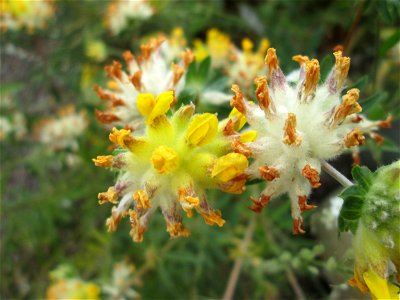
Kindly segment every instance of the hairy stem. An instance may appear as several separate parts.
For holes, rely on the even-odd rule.
[[[344,187],[349,187],[353,185],[353,184],[350,180],[337,170],[334,167],[324,160],[321,160],[321,165],[323,170],[333,178]]]
[[[225,300],[232,300],[234,293],[241,270],[243,261],[243,257],[240,255],[235,259],[234,265],[230,273],[229,279],[222,299]],[[246,253],[253,235],[255,227],[255,223],[256,217],[253,213],[252,216],[247,226],[246,230],[245,235],[239,247],[240,253],[241,254]]]

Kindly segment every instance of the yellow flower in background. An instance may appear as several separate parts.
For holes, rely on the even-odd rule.
[[[251,95],[254,81],[255,78],[266,73],[267,68],[264,62],[264,59],[270,44],[268,39],[262,39],[256,51],[254,51],[254,44],[250,39],[246,38],[242,40],[242,48],[241,50],[235,47],[232,48],[232,53],[230,57],[232,61],[226,71],[231,84],[238,84],[246,95]]]
[[[75,269],[70,265],[64,264],[66,265],[60,265],[54,270],[50,272],[51,285],[47,288],[46,293],[46,299],[50,300],[61,299],[91,299],[95,300],[100,299],[100,287],[96,284],[92,282],[88,282],[81,279],[76,273]]]
[[[167,60],[171,62],[178,60],[180,60],[182,56],[182,53],[186,51],[187,47],[187,42],[184,31],[182,27],[174,27],[169,36],[165,36],[166,41],[165,41],[164,45],[161,46],[161,50],[166,59]]]
[[[47,290],[46,295],[46,300],[67,299],[91,299],[95,300],[100,299],[100,287],[93,283],[83,281],[79,279],[63,279],[57,281],[50,286]]]
[[[13,0],[0,0],[0,31],[13,30],[17,30],[23,27],[27,28],[29,32],[33,32],[36,29],[44,29],[47,23],[48,19],[54,15],[54,1],[52,0],[33,1],[29,0],[21,0],[17,1]]]
[[[250,125],[250,129],[255,131],[257,137],[255,141],[235,144],[235,150],[254,159],[246,172],[251,178],[259,178],[269,182],[258,199],[252,199],[254,204],[251,209],[259,213],[268,202],[282,194],[287,193],[291,202],[294,234],[301,234],[305,232],[301,227],[303,220],[301,216],[302,212],[316,207],[307,203],[307,199],[312,189],[320,187],[321,159],[327,160],[335,158],[349,148],[364,144],[365,137],[362,133],[369,133],[378,128],[382,122],[371,122],[358,115],[362,110],[358,102],[359,90],[351,88],[341,99],[340,95],[350,66],[350,58],[342,56],[341,52],[335,52],[336,63],[324,84],[319,85],[320,73],[320,68],[318,60],[298,55],[293,58],[300,63],[300,74],[296,86],[289,85],[279,65],[275,50],[271,47],[267,52],[265,62],[267,69],[267,76],[261,76],[255,79],[256,87],[255,93],[258,105],[251,104],[236,84],[231,87],[234,93],[231,103],[239,113],[236,118],[242,114]],[[250,53],[252,46],[251,42],[247,40],[243,45],[244,53]]]
[[[100,62],[104,60],[107,56],[107,50],[106,46],[104,42],[100,40],[90,40],[86,42],[85,49],[85,55],[95,61]]]
[[[211,209],[207,203],[205,190],[217,188],[232,193],[239,193],[243,191],[246,178],[243,172],[248,166],[247,158],[243,155],[238,153],[229,153],[231,143],[239,137],[229,135],[225,129],[227,120],[219,122],[216,115],[208,113],[194,115],[194,104],[183,106],[170,117],[165,114],[175,102],[173,91],[167,91],[155,97],[150,94],[139,94],[137,101],[137,109],[145,119],[146,131],[144,135],[138,136],[125,129],[118,130],[114,128],[110,135],[110,140],[121,148],[115,156],[99,156],[93,160],[96,166],[109,167],[120,170],[120,175],[115,185],[109,188],[107,192],[99,194],[100,203],[109,202],[118,204],[113,207],[111,217],[106,221],[109,231],[115,231],[121,219],[129,216],[132,229],[130,233],[135,242],[141,242],[151,216],[159,206],[166,221],[167,230],[171,237],[184,236],[189,235],[189,231],[183,226],[181,214],[182,210],[191,218],[194,210],[201,214],[206,224],[222,226],[226,222],[222,219],[220,211]]]
[[[211,57],[213,67],[217,68],[226,66],[229,61],[229,58],[232,45],[231,41],[229,36],[215,28],[213,28],[209,30],[208,29],[205,45],[201,40],[197,39],[194,42],[194,53],[197,61],[203,61],[207,56]]]

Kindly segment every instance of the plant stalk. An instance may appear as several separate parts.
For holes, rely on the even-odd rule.
[[[344,187],[347,187],[345,188],[352,186],[353,184],[350,180],[337,170],[334,167],[324,160],[321,160],[321,165],[323,170],[333,178]]]

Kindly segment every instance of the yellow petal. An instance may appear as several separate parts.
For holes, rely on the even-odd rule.
[[[399,296],[400,290],[397,286],[387,281],[372,270],[368,270],[368,271],[363,273],[363,277],[368,287],[373,298],[380,300],[386,299],[390,299],[399,300]]]
[[[217,133],[218,127],[218,121],[217,117],[213,114],[209,113],[205,113],[200,115],[195,116],[191,122],[188,127],[186,136],[186,140],[189,145],[197,146],[201,146],[205,145],[209,143],[213,140]]]
[[[236,130],[234,131],[239,131],[245,124],[247,120],[246,119],[245,115],[243,114],[234,107],[230,113],[229,116],[229,118],[234,119],[235,123],[234,129]]]
[[[240,142],[244,143],[249,142],[254,142],[257,137],[257,131],[253,130],[250,130],[245,132],[240,135]]]
[[[251,52],[251,49],[252,51],[254,45],[253,45],[252,41],[248,38],[244,38],[242,41],[242,48],[245,53],[247,53]]]
[[[88,283],[86,287],[86,292],[88,299],[100,299],[99,295],[100,293],[100,289],[97,285],[92,283]]]
[[[136,106],[139,112],[145,117],[149,117],[154,108],[156,102],[153,95],[151,94],[139,94],[136,101]]]
[[[269,40],[265,38],[263,38],[260,43],[258,51],[259,55],[260,54],[264,57],[268,48],[269,48],[270,44]]]
[[[244,170],[248,167],[248,162],[247,158],[243,155],[238,153],[230,153],[217,159],[216,163],[214,165],[212,172],[211,177],[215,177],[221,181],[226,182],[231,180],[239,175],[243,174]]]
[[[159,174],[169,173],[173,171],[178,165],[179,161],[179,157],[177,152],[171,148],[163,145],[161,145],[154,151],[151,157],[151,162]]]
[[[158,95],[155,101],[155,104],[150,114],[149,114],[147,123],[151,125],[156,118],[165,114],[169,110],[171,105],[174,101],[174,95],[173,91],[167,91],[169,92],[160,93],[162,94]]]

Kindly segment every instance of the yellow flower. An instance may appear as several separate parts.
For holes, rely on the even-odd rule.
[[[174,97],[173,91],[168,91],[163,93],[161,93],[155,100],[152,94],[140,94],[137,99],[136,105],[139,112],[146,118],[147,118],[146,123],[152,125],[154,121],[158,116],[162,116],[168,111],[175,100]]]
[[[383,278],[373,271],[369,270],[370,271],[364,272],[363,277],[369,289],[373,299],[380,300],[388,300],[386,299],[395,300],[400,300],[400,288],[397,286],[389,282]]]
[[[85,282],[79,279],[72,278],[70,279],[62,279],[58,280],[50,286],[47,290],[46,295],[46,299],[50,300],[61,299],[91,299],[95,300],[100,299],[100,288],[95,283]]]
[[[197,39],[194,42],[194,52],[196,61],[200,61],[204,60],[207,56],[211,57],[212,66],[218,68],[226,66],[229,61],[229,55],[232,48],[232,44],[229,36],[215,28],[213,28],[207,31],[206,43],[203,43],[201,40]]]
[[[264,59],[270,42],[266,39],[262,39],[257,50],[253,50],[254,46],[253,42],[248,38],[244,38],[242,41],[242,50],[234,47],[230,56],[232,61],[226,71],[231,84],[238,84],[246,95],[252,96],[252,89],[255,78],[261,76],[266,73],[266,67],[264,63]]]
[[[173,92],[166,92],[155,97],[150,94],[139,94],[137,101],[137,109],[146,119],[147,128],[143,136],[135,136],[128,130],[123,129],[119,130],[114,128],[109,138],[112,142],[125,150],[114,156],[98,156],[94,161],[97,166],[106,167],[111,166],[122,171],[116,184],[106,192],[99,194],[101,202],[119,203],[113,207],[111,216],[106,222],[110,231],[114,231],[122,218],[129,216],[132,229],[130,233],[134,241],[141,242],[148,222],[152,214],[160,207],[166,221],[166,228],[171,237],[184,236],[189,235],[189,231],[183,226],[181,214],[182,209],[190,218],[193,210],[201,214],[206,224],[221,226],[225,223],[219,211],[211,209],[207,202],[205,193],[206,189],[218,188],[231,193],[239,193],[243,191],[246,179],[245,170],[248,165],[247,159],[244,155],[237,153],[228,153],[233,140],[239,140],[239,135],[230,135],[223,131],[225,120],[220,127],[216,115],[208,113],[194,115],[194,105],[187,105],[182,107],[171,116],[167,117],[166,113],[174,102]]]
[[[194,117],[188,128],[186,136],[187,144],[195,146],[200,146],[205,145],[212,141],[217,134],[218,126],[218,121],[217,117],[213,114],[207,113],[203,113],[205,114],[199,115]]]
[[[248,167],[248,162],[245,156],[241,154],[237,153],[230,153],[226,155],[219,158],[216,162],[213,168],[211,176],[219,179],[224,182],[230,181],[241,174],[243,174],[244,170]]]
[[[17,30],[23,27],[27,28],[30,33],[35,29],[43,29],[46,25],[47,20],[54,14],[53,0],[32,1],[30,0],[21,0],[17,1],[13,0],[2,0],[0,3],[1,7],[0,18],[0,31],[13,30]]]
[[[100,62],[104,60],[106,58],[107,54],[107,49],[105,44],[100,40],[90,40],[86,43],[85,52],[87,56],[95,61]]]

